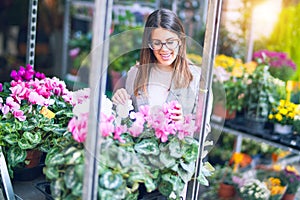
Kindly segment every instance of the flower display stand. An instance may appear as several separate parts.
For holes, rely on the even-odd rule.
[[[286,134],[284,135],[292,133],[292,130],[293,126],[291,125],[282,125],[278,123],[275,123],[274,126],[274,132],[277,133],[282,134]]]

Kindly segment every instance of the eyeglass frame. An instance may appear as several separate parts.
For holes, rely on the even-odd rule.
[[[151,50],[158,51],[162,49],[164,45],[170,50],[173,50],[177,48],[177,47],[181,45],[181,40],[178,38],[169,38],[171,39],[167,39],[166,42],[162,42],[161,40],[155,39],[148,42],[148,45]],[[153,41],[156,41],[154,40],[159,41],[160,41],[161,45],[160,49],[153,49],[152,45],[151,45]],[[177,41],[178,43],[176,47],[172,49],[169,48],[167,44],[168,41]]]

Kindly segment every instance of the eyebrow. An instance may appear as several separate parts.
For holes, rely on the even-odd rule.
[[[180,38],[171,37],[169,39],[168,37],[165,41],[172,39],[178,39]],[[150,40],[157,40],[161,41],[163,40],[153,38]]]

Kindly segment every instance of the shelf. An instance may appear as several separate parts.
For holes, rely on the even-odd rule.
[[[230,127],[225,121],[225,125],[219,123],[215,121],[212,121],[211,126],[212,124],[212,128],[220,130],[223,132],[237,136],[243,138],[248,138],[256,141],[259,142],[265,143],[269,145],[289,151],[293,153],[298,154],[300,155],[300,148],[299,141],[293,140],[292,140],[290,144],[283,143],[282,139],[275,138],[271,138],[275,135],[269,130],[261,131],[261,133],[251,133],[237,129],[233,128],[233,126],[231,123]],[[290,137],[287,135],[282,135],[282,137]],[[237,126],[237,128],[241,128],[239,127]]]

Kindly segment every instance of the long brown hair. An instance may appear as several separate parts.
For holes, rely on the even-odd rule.
[[[150,71],[152,66],[156,63],[156,59],[153,52],[154,51],[149,48],[148,44],[151,38],[152,31],[156,28],[162,28],[177,34],[181,41],[181,46],[180,44],[178,54],[173,64],[174,69],[173,76],[172,80],[175,88],[185,88],[189,85],[193,78],[188,66],[188,61],[186,57],[186,43],[185,32],[182,24],[180,20],[175,13],[169,10],[165,9],[161,9],[155,11],[148,16],[145,26],[143,36],[142,47],[140,55],[140,61],[138,65],[138,72],[134,84],[134,93],[137,97],[139,89],[146,93],[147,93],[147,87],[149,76]]]

